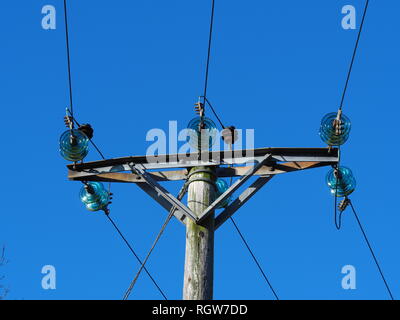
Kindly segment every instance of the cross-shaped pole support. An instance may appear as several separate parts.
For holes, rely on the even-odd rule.
[[[272,178],[281,174],[337,164],[339,159],[339,150],[332,148],[321,148],[317,149],[303,148],[265,148],[250,150],[237,150],[232,154],[221,152],[210,152],[208,157],[201,157],[197,154],[185,155],[172,155],[160,156],[157,162],[151,161],[144,156],[138,156],[69,165],[69,179],[77,181],[95,181],[133,183],[137,185],[169,212],[173,208],[177,208],[174,212],[175,217],[186,226],[186,251],[183,298],[189,300],[211,300],[213,296],[214,244],[214,232],[240,208]],[[163,181],[180,181],[188,181],[188,205],[185,205],[159,184]],[[217,216],[215,212],[216,208],[247,182],[253,176],[258,178],[246,189]],[[222,177],[240,177],[225,193],[217,196],[215,186],[215,180]],[[181,170],[169,170],[179,168]]]

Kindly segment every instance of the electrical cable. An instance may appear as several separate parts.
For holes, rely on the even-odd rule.
[[[207,103],[209,105],[213,113],[222,127],[223,128],[225,128],[223,124],[217,114],[215,110],[207,98],[208,81],[209,77],[209,69],[211,57],[212,42],[213,34],[213,30],[215,11],[215,0],[212,0],[211,16],[210,21],[210,27],[209,34],[208,47],[206,64],[205,75],[204,91],[203,96],[200,97],[204,99],[204,107]]]
[[[342,110],[344,101],[346,94],[349,82],[353,67],[358,47],[362,32],[369,4],[369,0],[366,0],[366,2],[362,19],[356,42],[351,61],[348,73],[343,92],[339,109]]]
[[[339,111],[343,109],[344,100],[347,92],[349,82],[354,64],[360,40],[364,25],[365,20],[369,5],[369,0],[366,0],[365,6],[360,27],[354,49],[343,92],[340,104]],[[389,286],[385,278],[382,270],[363,227],[356,211],[351,200],[349,198],[348,200],[351,207],[357,222],[376,265],[387,290],[390,296],[391,300],[395,300]],[[341,224],[342,215],[344,211],[341,211],[339,217],[339,225],[337,219],[337,198],[336,194],[337,192],[338,182],[336,186],[335,201],[335,226],[340,231],[342,223]],[[340,159],[339,157],[338,166],[340,163]],[[339,148],[339,154],[340,152],[340,146]]]
[[[177,208],[173,206],[170,211],[170,212],[160,230],[155,240],[146,257],[127,290],[124,295],[123,300],[127,300],[129,297],[137,281],[149,258],[161,237],[171,219],[172,219]],[[181,200],[185,194],[186,193],[188,185],[186,181],[185,183],[181,189],[177,198],[179,200]]]
[[[68,76],[69,94],[70,108],[67,108],[68,113],[70,114],[72,119],[76,124],[77,126],[81,126],[74,116],[73,103],[72,82],[71,69],[70,48],[69,39],[68,14],[67,7],[67,2],[68,1],[64,0],[64,9],[65,31],[66,40],[67,62]],[[149,277],[165,300],[167,300],[166,296],[149,272],[143,265],[141,260],[134,250],[115,223],[111,217],[106,213],[107,218],[121,237],[132,253],[141,265]],[[92,139],[89,139],[90,142],[99,154],[104,161],[105,157],[100,149],[94,142]],[[109,183],[109,187],[108,189],[110,194],[111,188],[111,183]]]
[[[145,265],[173,215],[177,207],[173,207],[170,212],[150,250],[144,261],[142,262],[113,220],[107,213],[106,216],[141,265],[139,270],[124,296],[124,300],[128,299],[131,292],[139,277],[142,270],[146,272],[162,296],[167,300],[166,296],[146,268]],[[215,9],[215,0],[212,0],[212,4],[210,24],[210,28],[206,66],[205,76],[204,93],[203,97],[206,105],[207,102],[222,128],[226,128],[223,124],[209,100],[207,98],[207,94],[209,74],[209,69],[211,57],[212,40]],[[67,5],[66,0],[64,0],[65,33],[66,37],[67,62],[68,66],[68,76],[69,92],[70,108],[69,112],[75,123],[79,126],[79,123],[74,119],[72,86],[71,67],[70,48],[69,41],[68,22]],[[366,0],[366,3],[360,27],[345,84],[339,109],[342,110],[357,52],[370,0]],[[253,252],[233,218],[229,217],[246,247],[263,276],[266,282],[278,301],[279,298]],[[387,289],[392,300],[394,300],[392,293],[384,276],[380,266],[357,214],[351,201],[350,202],[351,207],[367,244],[376,264]],[[335,224],[337,229],[341,228],[342,211],[339,216],[339,225],[337,221],[337,198],[335,194]],[[93,141],[89,139],[92,144],[103,159],[106,159],[101,151]],[[232,185],[232,176],[231,183]]]
[[[239,228],[232,217],[230,217],[230,219],[238,233],[242,240],[252,257],[257,266],[265,280],[267,284],[271,290],[276,299],[276,300],[280,300],[276,292],[272,286],[272,285],[262,268],[256,257],[247,242],[240,230]]]
[[[135,257],[139,263],[139,264],[143,265],[142,261],[141,260],[130,244],[127,240],[111,217],[106,212],[106,216],[115,229],[127,246],[131,252]],[[147,269],[143,266],[143,268],[149,277],[165,300],[168,300],[166,296],[155,280]],[[89,140],[96,149],[104,161],[105,157],[101,151],[91,139],[89,139]],[[111,189],[111,181],[109,184],[108,192],[110,195]],[[79,122],[74,118],[73,119],[77,126],[80,126]],[[67,109],[70,113],[72,112],[68,109]]]
[[[171,212],[168,216],[154,242],[147,255],[145,259],[142,263],[139,269],[127,290],[124,295],[123,300],[127,300],[129,297],[141,273],[141,272],[145,267],[145,265],[158,242],[161,237],[161,236],[172,217],[173,213],[171,215]]]
[[[217,119],[223,129],[226,129],[222,122],[220,118],[217,114],[215,110],[210,102],[207,98],[208,79],[209,73],[209,68],[211,52],[212,39],[214,19],[215,9],[215,0],[212,0],[212,7],[211,14],[210,29],[207,60],[206,65],[205,81],[204,94],[202,97],[204,100],[204,105],[207,104],[209,105],[213,113]],[[276,299],[279,300],[277,295],[270,282],[266,276],[262,268],[243,235],[235,222],[231,216],[230,218],[246,247],[250,253],[262,274],[268,285],[272,291]],[[232,184],[232,176],[231,178],[230,184]]]
[[[94,143],[93,139],[90,139],[88,138],[93,147],[94,147],[104,161],[106,159],[104,155],[101,151],[99,147]],[[71,116],[75,124],[79,127],[80,127],[80,123],[73,117],[71,110],[70,111],[67,107],[67,111]]]
[[[205,101],[210,107],[213,113],[217,119],[222,128],[225,129],[225,127],[222,122],[220,118],[216,112],[214,108],[210,102],[206,97],[203,97]]]
[[[107,217],[110,222],[121,237],[131,252],[135,257],[139,263],[140,264],[142,265],[143,264],[141,260],[130,244],[120,230],[116,224],[111,217],[107,214],[106,215]],[[147,268],[143,267],[144,270],[158,290],[165,300],[168,300],[166,296],[160,287],[147,269]]]
[[[345,211],[340,211],[339,215],[339,219],[337,216],[337,208],[338,206],[337,201],[337,197],[335,194],[335,199],[334,203],[335,207],[334,214],[334,219],[335,225],[337,230],[341,230],[342,224],[342,216],[344,212]]]
[[[343,109],[343,105],[344,101],[347,91],[349,83],[357,52],[360,40],[364,25],[365,20],[369,5],[369,0],[366,0],[365,6],[360,27],[355,45],[352,56],[344,88],[342,95],[340,104],[339,108],[339,112]],[[334,204],[335,208],[334,209],[334,217],[335,225],[338,230],[340,230],[342,225],[342,217],[343,211],[341,211],[339,215],[339,220],[337,217],[337,199],[336,192],[337,194],[338,182],[336,185],[335,199]],[[339,148],[339,154],[338,167],[340,164],[340,145]]]
[[[66,44],[67,58],[68,74],[69,92],[69,96],[71,112],[71,116],[73,117],[73,100],[72,87],[71,66],[70,55],[69,34],[68,19],[67,4],[67,0],[64,0],[64,14],[65,28]]]
[[[105,214],[109,221],[115,229],[127,246],[131,252],[135,257],[141,266],[141,270],[144,269],[146,273],[149,277],[158,290],[165,300],[168,300],[167,297],[155,280],[145,266],[126,238],[122,233],[116,224],[106,211],[106,213]],[[93,139],[88,139],[95,148],[102,158],[104,160],[105,158],[102,152],[92,140]],[[72,119],[79,128],[80,124],[73,116],[72,112],[73,111],[68,108],[67,107],[67,112],[71,115]],[[111,190],[111,183],[109,183],[108,193],[109,192],[110,194]]]
[[[68,108],[67,109],[71,116],[74,122],[79,126],[81,125],[76,121],[74,116],[73,101],[72,79],[71,70],[70,48],[69,37],[68,11],[67,6],[67,0],[64,0],[64,10],[65,32],[66,41],[67,63],[68,75],[69,95],[70,107]],[[89,139],[90,142],[102,158],[104,160],[105,158],[99,147],[94,143],[92,139]]]
[[[342,224],[342,216],[344,211],[341,211],[339,215],[339,220],[337,217],[337,213],[338,205],[337,201],[338,199],[337,194],[339,185],[338,178],[337,176],[336,178],[336,182],[334,198],[334,218],[335,226],[337,230],[341,230]],[[338,148],[339,149],[338,154],[338,162],[336,166],[336,168],[339,168],[340,164],[341,157],[340,147],[341,149],[340,145]]]
[[[226,129],[217,113],[211,103],[207,97],[208,80],[209,74],[209,68],[211,52],[213,29],[215,10],[215,0],[212,0],[212,8],[211,13],[210,30],[209,37],[208,50],[206,66],[205,78],[204,95],[200,97],[204,99],[204,105],[208,104],[208,105],[216,118],[223,129]],[[236,229],[245,245],[249,251],[254,260],[264,277],[275,296],[278,301],[279,299],[276,294],[269,281],[248,244],[240,230],[235,222],[231,216],[231,220]],[[230,180],[230,185],[232,185],[232,176]]]
[[[276,299],[276,300],[280,300],[270,281],[266,275],[256,257],[238,226],[232,216],[231,215],[230,219],[235,228],[244,244],[252,257],[257,266],[266,282]],[[233,177],[231,175],[230,180],[230,185],[231,187],[233,181]],[[232,144],[230,144],[230,148],[232,152],[233,151]],[[232,165],[229,166],[232,167]]]
[[[386,280],[377,258],[368,239],[368,238],[359,218],[357,213],[353,205],[352,201],[349,202],[350,206],[351,207],[358,224],[360,228],[366,243],[369,249],[377,267],[384,283],[388,292],[390,296],[391,300],[394,300],[394,297]]]
[[[174,214],[176,207],[173,207],[170,212],[146,257],[143,263],[111,217],[106,213],[107,218],[117,232],[140,264],[142,265],[130,285],[124,296],[124,300],[128,299],[140,275],[142,270],[144,270],[165,300],[167,300],[166,296],[155,280],[145,266],[150,256],[164,231]],[[223,129],[225,127],[211,103],[207,98],[207,93],[209,74],[209,70],[211,55],[213,29],[215,8],[215,0],[212,0],[212,4],[210,24],[210,28],[206,66],[205,76],[204,93],[203,97],[206,104],[207,103]],[[79,122],[74,118],[73,99],[72,86],[71,65],[68,22],[67,1],[64,0],[64,12],[65,26],[66,46],[67,56],[68,78],[69,92],[70,110],[68,107],[67,109],[75,123],[80,126]],[[230,218],[246,247],[250,253],[277,300],[279,299],[276,293],[258,261],[233,218]],[[105,159],[105,157],[98,146],[90,139],[88,139],[102,158]],[[183,193],[181,189],[178,199],[183,197],[187,187],[185,182]]]
[[[68,107],[67,109],[71,116],[74,122],[79,126],[80,126],[78,122],[74,119],[73,98],[72,81],[71,68],[70,50],[69,35],[68,13],[67,8],[67,0],[64,0],[64,14],[65,28],[66,44],[67,60],[68,78],[69,92],[70,110]],[[105,158],[103,154],[96,144],[94,143],[92,139],[89,139],[90,142],[102,158],[104,160]]]
[[[132,247],[113,220],[109,215],[110,214],[106,213],[106,216],[117,232],[135,257],[142,266],[146,273],[149,277],[165,300],[168,300],[166,296],[155,280],[144,266],[144,265],[141,260]],[[95,148],[102,158],[104,160],[106,159],[105,158],[102,152],[92,140],[93,139],[88,139]],[[79,122],[72,116],[72,111],[67,108],[67,111],[70,113],[73,120],[77,126],[80,126]],[[110,195],[111,189],[111,181],[109,184],[108,192]]]
[[[366,0],[364,10],[360,27],[355,45],[352,56],[344,88],[342,95],[340,104],[339,108],[339,112],[343,109],[343,105],[344,101],[347,91],[349,83],[357,52],[360,40],[364,25],[365,20],[369,5],[369,0]],[[340,230],[342,225],[342,216],[343,212],[344,211],[340,212],[339,218],[339,222],[338,224],[337,213],[337,195],[336,197],[337,189],[338,185],[336,185],[335,199],[334,204],[335,207],[334,212],[334,217],[335,225],[338,230]],[[339,148],[339,154],[338,167],[340,164],[340,145]]]
[[[203,95],[206,102],[207,96],[208,81],[209,73],[209,69],[211,54],[212,41],[213,31],[214,18],[215,8],[215,0],[212,0],[211,16],[210,21],[210,27],[208,44],[208,48],[206,64],[205,79],[204,89],[204,93]]]

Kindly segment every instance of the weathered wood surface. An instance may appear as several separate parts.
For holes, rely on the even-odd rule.
[[[214,258],[214,240],[215,218],[213,212],[209,217],[202,222],[202,225],[198,225],[194,222],[187,219],[186,226],[186,249],[185,262],[184,279],[183,300],[213,300]],[[188,193],[188,207],[198,216],[212,203],[216,196],[214,186],[207,182],[201,181],[190,182]],[[196,178],[215,179],[214,175],[207,173],[196,173],[190,177],[190,180],[196,180]],[[192,169],[197,171],[201,167],[197,167]]]

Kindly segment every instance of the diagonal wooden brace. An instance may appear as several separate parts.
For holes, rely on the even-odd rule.
[[[217,229],[227,220],[238,210],[254,195],[268,182],[275,176],[271,175],[269,176],[264,176],[260,177],[251,185],[235,200],[231,204],[227,206],[223,212],[218,215],[215,221],[215,229]]]
[[[163,197],[160,196],[151,186],[146,183],[134,183],[145,192],[157,202],[166,210],[169,212],[171,211],[173,207],[177,208],[176,207]],[[186,217],[187,216],[178,209],[174,210],[174,215],[181,223],[185,224]]]
[[[176,207],[179,212],[189,218],[197,222],[197,218],[193,212],[186,206],[169,192],[164,188],[150,176],[140,164],[129,163],[129,165],[131,168],[132,172],[140,176],[146,183],[147,187],[143,188],[142,184],[136,183],[143,190],[147,193],[154,199],[158,202],[165,208],[169,211],[172,207]],[[165,204],[165,202],[160,203],[159,198],[161,197],[171,205],[168,210],[163,204]],[[177,218],[182,221],[182,217]]]

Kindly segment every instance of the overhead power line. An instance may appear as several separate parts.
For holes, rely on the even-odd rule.
[[[69,94],[71,116],[73,117],[73,111],[74,113],[73,106],[73,102],[72,85],[71,68],[70,53],[69,36],[68,17],[67,4],[67,0],[64,0],[64,14],[65,28],[66,44],[67,60],[68,74]]]
[[[132,247],[120,230],[113,220],[109,215],[106,215],[108,219],[120,236],[127,246],[131,252],[135,257],[141,266],[142,265],[143,265],[142,261]],[[144,266],[143,268],[144,270],[165,300],[168,300],[167,297],[162,290],[150,273]]]
[[[225,128],[225,127],[222,122],[220,118],[216,112],[210,101],[205,97],[203,97],[205,101],[206,105],[207,103],[208,105],[211,109],[214,115],[223,129]]]
[[[72,120],[77,124],[78,128],[81,125],[76,120],[74,116],[73,94],[72,85],[71,61],[70,56],[70,51],[69,32],[68,13],[67,4],[67,0],[64,0],[64,11],[65,31],[66,45],[67,61],[68,79],[69,95],[69,99],[70,105],[67,109],[72,118]],[[104,155],[100,149],[94,142],[92,139],[89,139],[90,142],[102,158],[103,160],[105,159]]]
[[[339,217],[337,217],[337,199],[338,183],[336,183],[335,199],[334,204],[334,219],[336,228],[340,231],[342,224],[342,215],[344,211],[347,204],[350,205],[363,236],[372,256],[391,299],[394,300],[393,295],[384,275],[379,262],[376,256],[356,211],[352,202],[346,195],[345,200],[347,203],[344,207],[340,212]],[[338,115],[341,115],[341,110],[342,110],[348,87],[356,56],[364,25],[369,5],[369,0],[366,0],[365,6],[359,31],[357,37],[351,60],[349,68],[347,75],[345,84],[340,103]],[[337,166],[340,167],[340,145],[339,148],[339,160]]]
[[[64,9],[65,31],[66,41],[67,63],[68,74],[69,96],[70,106],[67,110],[71,116],[73,121],[75,122],[77,126],[80,126],[79,122],[75,119],[74,115],[73,102],[72,83],[71,68],[70,49],[69,38],[68,13],[67,8],[67,0],[64,0]],[[141,260],[127,240],[111,217],[106,212],[106,215],[109,221],[115,229],[127,246],[131,252],[133,254],[140,264],[142,264]],[[160,287],[152,276],[146,268],[144,268],[145,271],[158,290],[165,300],[167,300],[166,296]],[[104,161],[105,157],[100,149],[94,142],[92,139],[89,139],[90,142],[99,154]],[[111,183],[109,183],[109,192],[110,194]]]
[[[213,35],[214,17],[215,15],[215,0],[212,0],[211,16],[210,21],[209,35],[208,44],[207,55],[205,73],[205,79],[203,96],[200,97],[204,99],[204,107],[207,103],[220,124],[222,128],[225,128],[215,110],[207,98],[208,83],[209,77],[209,71],[211,56],[212,43]]]
[[[169,214],[160,231],[157,236],[144,261],[142,262],[140,267],[134,278],[130,284],[129,288],[126,291],[124,295],[123,300],[127,300],[129,297],[141,273],[145,268],[145,265],[150,257],[160,238],[173,215],[173,213]]]
[[[356,211],[352,202],[351,200],[349,203],[362,233],[366,243],[370,251],[376,265],[383,281],[390,296],[391,300],[394,300],[394,297],[386,279],[384,275],[379,262],[376,256],[372,247],[365,231],[362,225],[358,215]]]
[[[168,224],[174,214],[176,207],[172,207],[170,212],[147,255],[143,262],[139,257],[106,210],[107,218],[140,264],[139,270],[135,276],[124,296],[124,300],[128,299],[142,271],[144,270],[165,300],[167,300],[166,296],[145,266]],[[210,24],[205,74],[204,91],[202,98],[204,99],[204,105],[208,105],[222,127],[226,128],[207,97],[212,46],[214,24],[215,8],[215,0],[212,1]],[[67,5],[67,0],[64,0],[65,33],[66,41],[67,60],[68,72],[69,100],[70,106],[68,110],[73,121],[80,126],[74,117],[72,81],[71,70],[71,62],[69,36]],[[362,20],[352,56],[339,108],[338,119],[340,117],[347,91],[362,33],[369,4],[369,0],[366,0]],[[365,231],[351,201],[349,200],[350,205],[369,249],[392,301],[394,299],[393,295],[382,271],[381,267],[369,241]],[[231,221],[262,275],[266,283],[271,290],[277,301],[279,298],[255,255],[235,221],[231,216]],[[340,229],[342,224],[342,217],[343,209],[340,213],[338,222],[337,211],[337,198],[335,193],[335,224],[337,229]],[[89,139],[92,144],[103,159],[106,159],[101,151],[93,141]],[[186,182],[177,198],[181,200],[186,190],[187,185]],[[337,164],[340,165],[340,156]],[[232,185],[232,176],[230,185]],[[340,145],[339,147],[339,155],[340,153]]]
[[[344,212],[345,211],[340,211],[339,214],[339,218],[337,215],[337,209],[338,207],[337,198],[335,195],[334,207],[335,205],[334,214],[334,219],[335,225],[338,231],[339,230],[340,230],[342,226],[342,216]]]
[[[261,273],[264,279],[271,290],[276,299],[276,300],[280,300],[278,296],[271,283],[266,275],[252,250],[248,244],[246,240],[243,235],[238,226],[232,217],[230,217],[230,219],[232,222],[239,235],[246,247],[253,259]]]
[[[69,97],[69,101],[70,105],[67,109],[71,116],[74,122],[79,126],[81,125],[76,121],[74,115],[73,92],[72,87],[72,81],[71,64],[70,51],[69,32],[68,13],[67,4],[67,0],[64,0],[64,10],[65,32],[66,43],[67,63],[68,77]],[[89,139],[90,142],[102,158],[104,160],[105,158],[99,147],[96,145],[92,139]]]
[[[369,2],[369,0],[366,0],[366,2],[363,14],[362,20],[358,34],[350,65],[345,84],[341,100],[339,109],[342,110],[344,101],[346,94],[348,86],[352,71],[359,44],[359,43],[363,29],[364,24],[366,15],[368,10]]]
[[[104,155],[101,150],[91,138],[88,138],[90,142],[95,149],[103,160],[105,160],[106,159]],[[73,119],[74,123],[79,127],[81,126],[79,122],[73,117],[71,110],[67,108],[67,112],[70,114]]]
[[[127,300],[129,297],[143,269],[144,269],[147,262],[166,228],[168,224],[174,215],[175,211],[176,211],[176,207],[172,207],[170,211],[155,240],[146,257],[134,278],[131,283],[124,296],[123,300]],[[182,200],[187,190],[188,185],[186,181],[185,183],[181,189],[177,198],[178,200]]]
[[[126,238],[122,233],[119,228],[109,214],[106,213],[106,216],[110,222],[127,246],[139,263],[141,265],[143,265],[142,261],[134,250],[133,248]],[[151,280],[165,300],[168,300],[165,294],[160,287],[153,277],[147,269],[143,267],[143,268]],[[89,139],[89,140],[95,148],[103,160],[105,160],[105,158],[102,152],[92,140],[93,139]],[[73,120],[77,126],[80,126],[79,122],[74,118],[73,119]],[[108,193],[109,192],[110,194],[111,190],[111,183],[109,183]],[[71,115],[72,116],[71,112],[67,107],[67,110]]]
[[[239,227],[231,215],[230,219],[245,246],[253,259],[255,263],[262,275],[266,283],[271,290],[276,299],[276,300],[280,300],[270,281],[266,275],[258,260],[255,255],[253,251],[250,247],[242,232],[241,232]],[[232,186],[233,178],[231,176],[229,185]],[[231,145],[231,149],[233,152],[233,145]],[[232,165],[229,166],[232,167]]]
[[[210,29],[209,34],[208,47],[206,65],[205,75],[204,94],[203,94],[205,101],[207,98],[207,91],[208,85],[209,69],[211,53],[212,42],[213,30],[214,21],[215,5],[215,0],[212,0],[211,16],[210,23]]]

